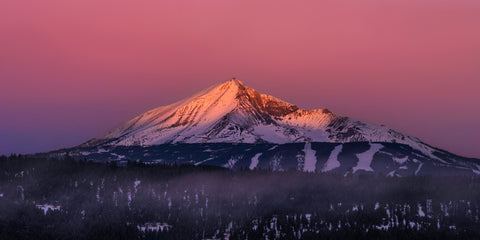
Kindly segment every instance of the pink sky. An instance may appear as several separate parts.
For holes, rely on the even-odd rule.
[[[45,151],[79,144],[146,110],[181,99],[211,84],[236,77],[251,87],[306,108],[328,108],[337,113],[376,124],[384,124],[407,134],[416,136],[430,144],[464,156],[480,157],[480,0],[350,0],[315,1],[203,0],[140,0],[136,1],[106,0],[67,1],[63,0],[3,0],[0,4],[0,153]]]

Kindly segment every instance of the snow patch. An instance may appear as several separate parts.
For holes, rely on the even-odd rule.
[[[196,163],[193,165],[197,166],[206,162],[215,159],[213,158],[209,158],[207,159]]]
[[[354,173],[359,170],[370,171],[374,171],[371,167],[371,163],[376,152],[377,153],[380,149],[384,148],[382,144],[374,143],[376,144],[370,144],[370,149],[362,153],[355,155],[357,156],[359,160],[357,164],[353,169],[353,173]]]
[[[251,165],[250,163],[249,169],[252,170],[257,167],[257,166],[259,162],[259,157],[264,153],[257,153],[251,160]]]
[[[135,180],[134,183],[134,192],[137,193],[138,189],[138,187],[141,183],[141,181],[139,180]]]
[[[277,148],[278,146],[279,145],[274,145],[274,146],[268,149],[268,151],[271,151]]]
[[[115,153],[110,153],[111,155],[117,158],[117,160],[121,160],[125,158],[125,156],[124,155],[120,155]]]
[[[99,149],[98,149],[97,153],[104,153],[108,152],[108,151],[102,148],[101,148]]]
[[[418,215],[421,217],[425,217],[425,214],[422,208],[422,205],[420,204],[417,205],[418,209]]]
[[[403,164],[408,161],[408,156],[406,156],[402,158],[393,157],[392,159],[396,162],[400,164]]]
[[[307,220],[309,224],[311,222],[311,218],[312,214],[305,214],[305,217]]]
[[[330,154],[330,155],[322,170],[322,172],[326,172],[334,169],[340,166],[340,162],[338,160],[338,156],[341,152],[343,148],[343,145],[341,144],[335,147]]]
[[[418,174],[420,171],[423,165],[423,163],[420,163],[417,168],[414,174],[417,175],[418,175]]]
[[[228,168],[232,169],[238,161],[238,158],[233,158],[233,157],[229,159],[226,164],[225,164],[222,166]]]
[[[42,204],[37,204],[36,207],[44,211],[44,215],[46,215],[48,211],[49,210],[54,211],[58,211],[62,208],[59,206],[57,206],[49,204],[45,204],[41,205]]]
[[[304,147],[303,151],[305,154],[304,171],[307,172],[315,172],[316,164],[317,160],[315,154],[317,153],[311,147],[311,143],[309,142],[307,142]]]
[[[137,225],[137,229],[140,231],[145,232],[151,231],[156,232],[158,232],[168,231],[172,226],[166,223],[160,223],[156,222],[158,223],[146,223],[142,225]]]

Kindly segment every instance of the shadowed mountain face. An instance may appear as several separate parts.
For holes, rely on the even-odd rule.
[[[167,106],[159,107],[142,114],[101,136],[70,150],[75,156],[97,156],[96,161],[117,161],[130,160],[170,162],[217,165],[233,168],[250,166],[283,170],[292,168],[305,171],[334,171],[343,173],[372,172],[379,172],[392,175],[412,175],[436,172],[424,170],[430,167],[443,173],[451,171],[457,174],[474,174],[480,172],[480,161],[457,156],[425,144],[417,138],[403,134],[384,126],[377,126],[334,114],[327,109],[305,110],[276,98],[259,92],[246,86],[237,79],[233,79],[210,87],[188,98]],[[257,152],[241,150],[238,144],[251,145],[258,148]],[[201,153],[212,147],[219,149],[213,157]],[[163,152],[150,153],[143,148],[151,146],[158,146],[150,149],[167,149]],[[280,146],[272,156],[267,147],[273,144]],[[171,144],[180,144],[181,148],[173,152],[169,149],[177,149]],[[182,155],[187,153],[193,154],[192,157]],[[226,144],[231,147],[222,147]]]

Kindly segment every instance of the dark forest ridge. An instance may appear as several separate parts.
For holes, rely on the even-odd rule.
[[[58,159],[36,159],[12,156],[0,158],[0,239],[215,239],[266,239],[332,239],[476,239],[480,237],[479,209],[480,179],[476,177],[446,177],[442,176],[393,178],[376,175],[347,177],[337,174],[313,174],[294,171],[234,171],[210,166],[174,165],[159,164],[154,166],[131,162],[125,167],[74,160],[70,158]]]

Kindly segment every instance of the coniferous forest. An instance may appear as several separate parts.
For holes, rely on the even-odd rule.
[[[61,159],[33,158],[19,155],[0,156],[0,239],[480,239],[480,177],[449,177],[417,176],[397,178],[378,175],[360,175],[348,176],[292,171],[242,170],[234,171],[218,167],[183,165],[147,165],[130,161],[126,166],[79,161],[69,157]]]

